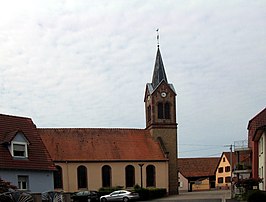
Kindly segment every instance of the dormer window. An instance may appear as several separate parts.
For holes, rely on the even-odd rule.
[[[28,158],[28,148],[29,142],[25,136],[22,131],[19,131],[18,133],[17,131],[14,137],[10,142],[9,149],[10,153],[14,158],[23,159]]]
[[[27,147],[27,143],[19,142],[12,142],[12,147],[11,145],[12,151],[12,156],[14,157],[23,158],[27,158],[28,156]]]

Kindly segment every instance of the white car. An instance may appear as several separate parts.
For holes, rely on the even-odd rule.
[[[130,200],[135,200],[139,199],[139,194],[124,190],[118,190],[113,192],[108,195],[101,196],[100,199],[101,202],[114,201],[119,201],[128,202]]]

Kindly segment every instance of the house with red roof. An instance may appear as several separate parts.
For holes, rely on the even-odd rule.
[[[216,168],[220,158],[216,157],[211,157],[209,158],[181,158],[177,159],[178,163],[179,182],[180,183],[178,184],[183,186],[179,189],[185,191],[192,191],[209,190],[213,188],[215,188],[215,174]],[[188,185],[185,188],[184,185]],[[188,182],[185,181],[187,180]]]
[[[251,119],[248,124],[248,144],[252,151],[252,177],[256,179],[260,178],[265,179],[266,174],[266,169],[265,171],[266,165],[266,108],[264,108],[264,109]],[[259,188],[262,190],[266,190],[266,185],[265,180],[263,182],[259,184]]]
[[[53,172],[55,171],[55,167],[49,154],[38,133],[35,125],[30,118],[6,115],[0,113],[0,175],[1,179],[7,181],[16,186],[20,190],[32,192],[41,192],[49,190],[53,190]]]
[[[229,152],[223,152],[221,156],[218,164],[216,170],[216,187],[219,189],[229,189],[231,186],[231,182],[233,181],[237,182],[238,180],[250,178],[251,171],[250,154],[250,150],[243,150],[235,149],[235,151]]]

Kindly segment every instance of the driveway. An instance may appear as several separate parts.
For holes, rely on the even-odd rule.
[[[231,194],[230,190],[216,190],[214,191],[207,191],[189,192],[182,192],[178,195],[173,195],[166,197],[154,200],[155,201],[173,201],[192,202],[232,202],[235,200],[228,200],[231,198]]]

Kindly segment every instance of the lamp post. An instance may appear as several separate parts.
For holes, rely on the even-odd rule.
[[[138,164],[140,167],[141,181],[141,188],[143,188],[143,177],[142,168],[144,164],[142,163],[143,164]]]

